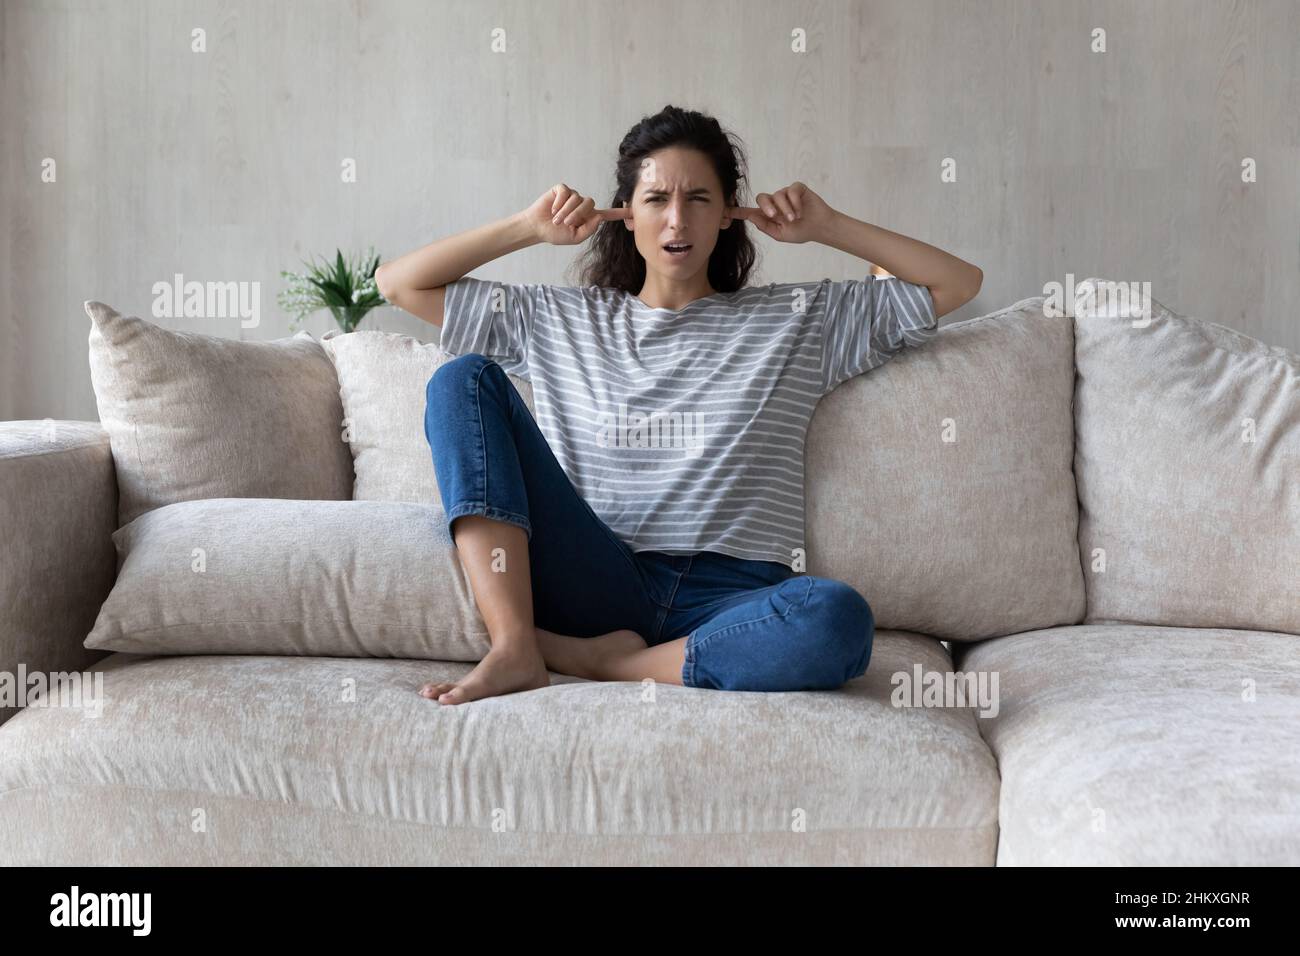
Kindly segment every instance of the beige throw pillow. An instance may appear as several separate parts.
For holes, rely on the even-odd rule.
[[[441,501],[424,426],[427,383],[437,368],[453,357],[435,344],[425,344],[407,335],[368,330],[344,334],[333,329],[322,336],[322,344],[337,369],[347,435],[352,451],[356,476],[354,495],[355,500],[410,501],[436,505],[441,512]],[[516,376],[508,376],[531,411],[535,411],[532,384]]]
[[[148,512],[114,534],[120,565],[119,575],[84,645],[89,648],[144,654],[262,654],[478,661],[491,645],[462,566],[439,525],[440,509],[411,503],[219,498],[171,504]]]
[[[342,411],[334,368],[320,345],[305,330],[290,338],[252,342],[166,329],[140,318],[124,316],[102,302],[87,301],[84,307],[92,322],[89,338],[90,369],[101,422],[109,435],[119,486],[119,527],[152,509],[180,501],[220,497],[253,497],[342,500],[352,498],[352,454],[343,438]]]

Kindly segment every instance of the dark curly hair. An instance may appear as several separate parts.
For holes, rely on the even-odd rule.
[[[655,115],[643,118],[627,132],[619,146],[616,168],[616,189],[608,208],[630,204],[646,156],[666,147],[677,146],[698,150],[711,161],[722,185],[723,201],[728,206],[741,205],[743,182],[746,178],[744,154],[737,137],[724,131],[716,119],[702,113],[668,105]],[[577,260],[580,265],[581,284],[617,288],[634,295],[639,293],[646,279],[646,262],[636,247],[634,235],[621,219],[603,222]],[[756,260],[756,249],[748,236],[745,220],[733,219],[727,229],[721,230],[707,266],[708,281],[718,292],[734,292],[743,288]]]

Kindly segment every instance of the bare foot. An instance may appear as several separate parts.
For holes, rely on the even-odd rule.
[[[592,680],[606,680],[607,664],[612,659],[645,649],[648,645],[636,631],[625,629],[594,637],[583,638],[560,635],[535,627],[538,645],[548,668],[557,673]]]
[[[549,686],[550,680],[545,662],[539,650],[529,647],[522,649],[492,647],[476,667],[458,682],[443,682],[424,684],[419,691],[420,695],[430,699],[435,699],[441,704],[457,704],[477,699]]]

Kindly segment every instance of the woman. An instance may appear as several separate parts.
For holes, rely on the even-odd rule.
[[[441,348],[457,357],[440,366],[427,384],[426,429],[448,525],[491,639],[490,652],[461,681],[424,684],[421,695],[447,705],[549,685],[548,670],[595,680],[644,680],[720,689],[779,690],[834,688],[866,672],[875,625],[867,600],[844,582],[803,574],[803,443],[816,402],[831,389],[934,335],[939,317],[973,298],[982,280],[981,270],[932,246],[848,217],[799,181],[740,206],[743,154],[712,117],[670,106],[635,125],[620,144],[613,208],[604,209],[561,182],[516,215],[444,239],[379,267],[376,283],[388,302],[442,327]],[[879,264],[891,278],[745,286],[756,255],[744,223],[780,242],[820,242]],[[576,244],[592,238],[581,287],[490,282],[467,277],[469,270],[533,243]],[[536,420],[507,377],[508,371],[533,382]]]

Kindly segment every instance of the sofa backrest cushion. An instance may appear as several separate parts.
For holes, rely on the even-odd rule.
[[[92,322],[89,338],[90,370],[101,422],[109,435],[119,486],[119,526],[126,525],[145,512],[174,502],[217,497],[249,497],[344,500],[352,498],[352,456],[344,438],[336,372],[320,344],[307,332],[271,341],[252,342],[166,329],[140,318],[124,316],[102,302],[87,301],[84,306]]]
[[[881,368],[850,380],[821,400],[811,423],[806,450],[808,571],[848,581],[871,603],[877,627],[917,631],[958,642],[1079,622],[1084,610],[1083,580],[1077,550],[1077,503],[1073,474],[1073,344],[1070,318],[1045,316],[1042,296],[1021,301],[995,313],[947,325],[922,349],[910,350]]]
[[[1080,549],[1087,590],[1087,622],[1118,620],[1160,625],[1267,630],[1300,634],[1300,356],[1217,324],[1180,315],[1152,299],[1149,318],[1115,300],[1112,282],[1094,276],[1077,285],[1074,306],[1077,375],[1075,400],[1077,440],[1075,466],[1081,510]]]

